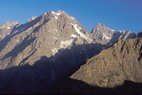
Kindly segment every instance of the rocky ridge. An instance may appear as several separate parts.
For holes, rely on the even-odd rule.
[[[80,80],[91,85],[93,85],[101,87],[108,87],[112,88],[123,84],[125,80],[133,81],[136,82],[141,83],[142,81],[142,42],[142,38],[139,37],[134,39],[130,39],[124,40],[125,39],[120,40],[113,45],[114,46],[107,48],[109,49],[104,50],[99,54],[96,56],[95,56],[88,60],[86,64],[81,67],[78,71],[71,76],[71,78],[78,80]]]
[[[6,22],[0,25],[0,31],[1,35],[0,36],[0,40],[4,39],[7,35],[9,35],[14,26],[20,24],[17,22]]]

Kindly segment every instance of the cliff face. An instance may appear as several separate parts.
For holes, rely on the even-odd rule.
[[[0,41],[10,34],[12,30],[14,27],[14,26],[18,25],[18,22],[6,22],[2,24],[0,24]]]
[[[95,56],[92,58],[88,60],[87,64],[83,65],[78,71],[71,76],[71,78],[75,79],[80,80],[91,85],[96,85],[100,87],[114,87],[120,85],[122,85],[125,80],[128,80],[136,82],[142,82],[142,38],[136,38],[134,39],[120,40],[111,47],[107,49],[102,51],[99,55]]]

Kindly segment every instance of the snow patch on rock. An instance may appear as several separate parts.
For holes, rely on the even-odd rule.
[[[37,17],[38,16],[33,16],[32,18],[28,19],[28,22],[35,20]]]
[[[61,14],[62,13],[52,11],[51,13],[55,16],[55,19],[59,19],[58,18]]]
[[[110,37],[109,37],[105,34],[103,32],[103,36],[102,39],[110,40],[112,38]]]
[[[62,41],[61,42],[60,48],[66,48],[71,45],[72,45],[73,39],[70,40]]]
[[[9,27],[8,25],[7,29],[11,29],[10,25]]]
[[[58,48],[54,48],[50,50],[52,50],[52,54],[55,55],[57,53],[58,53],[59,48],[60,49],[64,49],[71,45],[72,45],[72,44],[74,40],[72,38],[71,40],[61,41],[60,47]]]
[[[52,50],[52,54],[55,55],[57,52],[58,54],[58,49],[56,48],[52,48],[54,49],[50,49]]]
[[[75,20],[75,18],[71,16],[69,17],[73,20]]]
[[[46,13],[48,12],[44,13],[44,15],[48,14]]]
[[[72,38],[76,38],[78,36],[74,34],[71,35]]]
[[[81,32],[81,27],[80,27],[76,24],[71,23],[72,26],[73,24],[75,31],[76,29],[76,31],[80,36],[81,37],[87,40],[93,41],[91,39],[86,36],[84,36],[86,35]]]

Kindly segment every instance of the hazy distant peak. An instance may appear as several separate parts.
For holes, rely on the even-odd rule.
[[[93,29],[91,32],[92,38],[92,39],[97,41],[99,43],[103,44],[107,44],[108,46],[115,42],[116,41],[120,39],[123,39],[134,38],[136,34],[130,31],[126,30],[120,30],[118,31],[111,29],[104,25],[100,23],[98,23]]]
[[[0,25],[0,28],[6,28],[10,29],[17,24],[19,24],[19,22],[15,21],[17,22],[12,22],[8,21]]]

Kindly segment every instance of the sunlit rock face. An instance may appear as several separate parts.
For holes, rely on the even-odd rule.
[[[86,64],[81,67],[78,71],[71,76],[71,78],[75,79],[80,80],[88,84],[97,86],[102,87],[115,87],[121,85],[123,85],[124,81],[127,80],[140,83],[142,82],[142,38],[134,38],[136,39],[132,39],[120,40],[116,43],[112,45],[113,46],[101,52],[101,53],[96,56],[95,56],[88,60]]]
[[[15,25],[18,25],[18,22],[6,22],[0,25],[0,40],[4,39],[4,38],[10,34],[12,30]]]

